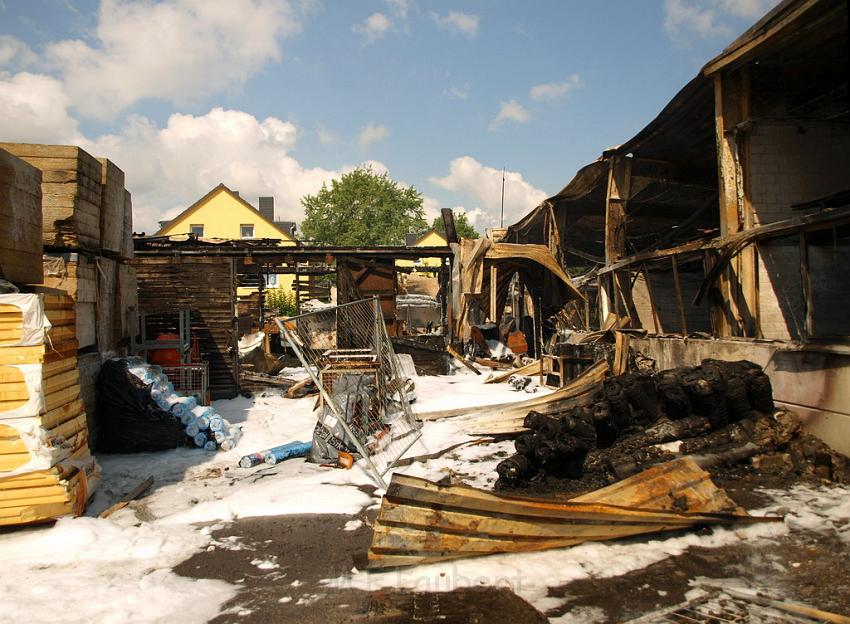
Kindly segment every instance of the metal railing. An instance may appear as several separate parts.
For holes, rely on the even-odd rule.
[[[337,450],[350,450],[359,454],[382,487],[386,488],[385,474],[421,436],[420,423],[414,418],[408,402],[407,389],[411,381],[404,377],[386,330],[379,299],[375,297],[320,310],[277,321],[281,334],[287,341],[318,388],[321,398],[315,434]]]

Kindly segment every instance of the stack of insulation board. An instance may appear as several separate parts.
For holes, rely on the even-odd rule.
[[[4,230],[0,240],[0,277],[14,283],[30,283],[39,281],[41,273],[42,240],[41,171],[22,160],[0,149],[0,221]]]
[[[100,471],[89,451],[85,409],[81,400],[78,380],[74,301],[65,294],[28,294],[0,294],[0,526],[44,521],[71,514],[78,515],[83,512],[87,501],[100,480]]]

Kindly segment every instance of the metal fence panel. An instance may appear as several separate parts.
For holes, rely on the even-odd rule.
[[[378,297],[320,310],[277,322],[281,332],[319,389],[320,403],[316,432],[328,444],[339,450],[351,447],[365,459],[370,470],[382,486],[387,487],[383,477],[392,466],[421,437],[421,425],[414,417],[408,402],[407,389],[410,382],[403,374],[386,329]]]

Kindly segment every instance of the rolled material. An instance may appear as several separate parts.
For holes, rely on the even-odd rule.
[[[275,447],[264,451],[264,462],[268,464],[273,465],[290,458],[297,457],[303,457],[310,453],[312,446],[312,442],[306,442],[297,441]]]

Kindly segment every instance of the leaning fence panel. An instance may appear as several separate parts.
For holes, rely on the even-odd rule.
[[[362,456],[381,485],[386,485],[383,477],[392,466],[421,436],[420,426],[409,406],[408,395],[412,382],[404,376],[386,330],[378,298],[373,298],[327,308],[277,322],[284,337],[316,384],[320,394],[317,424],[314,432],[313,459],[320,461],[336,461],[340,451],[356,453]]]

